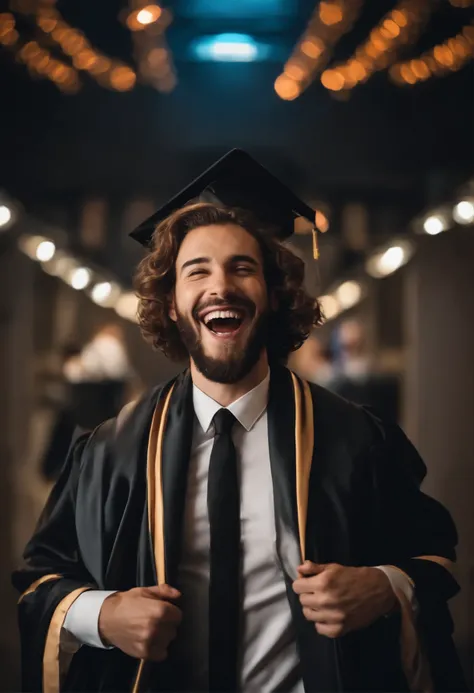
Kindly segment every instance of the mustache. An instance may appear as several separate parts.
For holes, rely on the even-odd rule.
[[[194,319],[199,320],[199,314],[204,310],[208,308],[218,308],[221,306],[231,306],[237,308],[241,308],[246,311],[252,318],[256,311],[256,307],[252,300],[234,293],[228,293],[223,297],[210,299],[195,306],[192,313]]]

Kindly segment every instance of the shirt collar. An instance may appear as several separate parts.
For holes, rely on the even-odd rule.
[[[250,391],[226,407],[246,430],[250,431],[266,409],[268,401],[268,395],[270,375],[269,372],[264,380],[258,385]],[[204,432],[208,431],[212,422],[214,415],[222,408],[220,404],[207,395],[193,384],[193,403],[196,416]]]

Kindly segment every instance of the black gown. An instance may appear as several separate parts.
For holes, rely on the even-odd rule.
[[[76,441],[24,554],[24,563],[12,578],[20,593],[19,616],[22,650],[23,691],[188,691],[193,689],[172,645],[168,659],[161,664],[141,663],[118,650],[100,650],[83,645],[73,657],[66,673],[59,674],[65,657],[59,646],[60,627],[71,603],[86,589],[122,590],[165,582],[177,586],[188,461],[191,449],[193,424],[192,381],[188,371],[169,383],[154,389],[140,400],[120,425],[112,419]],[[382,422],[366,409],[350,403],[316,385],[308,385],[283,368],[273,368],[271,374],[268,411],[268,432],[276,518],[285,524],[299,541],[302,557],[317,562],[357,566],[394,565],[412,578],[419,607],[417,633],[432,683],[418,690],[459,691],[466,689],[452,639],[453,626],[447,604],[460,588],[442,562],[455,560],[456,530],[447,510],[419,489],[427,469],[398,426]],[[305,620],[298,600],[291,588],[292,578],[286,574],[287,592],[293,618],[305,691],[399,691],[413,689],[401,645],[403,627],[401,611],[380,619],[369,627],[333,640],[317,634],[313,624]]]

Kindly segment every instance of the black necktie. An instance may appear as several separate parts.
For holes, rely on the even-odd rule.
[[[240,494],[237,467],[236,451],[231,436],[232,427],[236,420],[232,413],[225,409],[220,409],[214,417],[215,437],[209,467],[207,500],[210,526],[210,577],[209,600],[209,691],[236,691],[238,687],[238,668],[240,605],[240,574],[241,568],[240,545]]]

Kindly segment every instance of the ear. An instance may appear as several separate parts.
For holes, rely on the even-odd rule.
[[[177,321],[177,314],[175,306],[175,300],[174,295],[171,299],[169,308],[168,313],[169,316],[172,321],[175,322]]]

